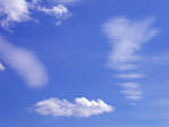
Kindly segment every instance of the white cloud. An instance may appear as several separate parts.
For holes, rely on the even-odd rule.
[[[131,83],[133,82],[129,83],[130,82],[126,83],[121,83],[120,85],[125,88],[130,89],[136,89],[140,88],[140,85],[136,83]]]
[[[52,15],[56,17],[58,19],[64,19],[68,18],[71,14],[66,6],[65,6],[61,4],[60,4],[56,6],[54,6],[51,8],[41,7],[39,6],[38,10],[42,12],[43,12],[48,15]]]
[[[41,101],[35,104],[34,107],[36,112],[42,115],[60,116],[64,116],[69,117],[67,116],[84,117],[89,117],[93,115],[98,115],[106,112],[110,112],[114,111],[114,108],[111,106],[107,104],[103,101],[99,99],[97,100],[89,100],[84,97],[80,98],[76,98],[74,103],[72,103],[66,100],[61,100],[57,98],[49,98],[51,99]]]
[[[112,50],[111,50],[109,58],[108,65],[111,68],[121,70],[128,70],[137,68],[137,65],[134,63],[141,59],[142,58],[138,55],[138,51],[141,49],[142,45],[143,44],[148,41],[156,35],[157,31],[157,30],[151,27],[153,22],[152,18],[147,19],[142,21],[132,21],[126,18],[120,17],[118,18],[113,18],[104,24],[104,32],[105,32],[107,37],[110,39],[111,43]]]
[[[122,17],[115,17],[106,22],[103,26],[104,31],[108,39],[110,40],[111,48],[107,64],[109,68],[120,71],[122,73],[113,75],[118,78],[133,80],[131,79],[138,79],[143,78],[146,76],[143,74],[138,73],[137,74],[136,69],[138,69],[139,64],[138,63],[143,60],[144,56],[141,56],[139,52],[141,49],[144,43],[148,42],[151,39],[156,35],[158,31],[156,28],[152,27],[153,23],[153,18],[146,18],[148,19],[138,21],[134,20],[130,20],[126,18]],[[119,85],[125,89],[121,91],[125,96],[126,99],[132,100],[134,101],[142,99],[143,95],[142,91],[140,89],[140,85],[136,83],[132,83],[128,82],[130,83],[123,83]]]
[[[144,74],[134,73],[126,73],[122,74],[118,74],[114,76],[118,78],[129,79],[133,79],[144,78],[146,76]]]
[[[8,26],[9,23],[14,22],[19,22],[29,20],[30,18],[29,6],[28,2],[25,1],[27,0],[0,0],[0,12],[1,18],[4,17],[2,21],[1,19],[1,25],[5,27]]]
[[[14,46],[6,41],[1,37],[0,38],[0,59],[5,63],[15,70],[26,82],[30,87],[38,87],[43,85],[47,83],[48,81],[48,76],[44,67],[40,61],[33,53],[26,49],[22,48],[21,48]]]
[[[20,22],[27,21],[32,19],[32,13],[34,13],[36,11],[42,12],[47,15],[54,16],[55,16],[57,20],[61,21],[66,19],[71,16],[71,13],[68,8],[66,4],[67,3],[72,3],[76,2],[74,0],[64,1],[59,1],[41,0],[29,0],[31,1],[23,0],[0,0],[0,17],[1,15],[0,24],[1,26],[7,28],[12,24],[16,22]]]
[[[142,94],[143,94],[140,90],[132,89],[126,89],[128,90],[119,91],[124,94],[126,99],[133,100],[138,100],[142,99]]]
[[[5,70],[5,66],[1,63],[0,64],[0,71],[4,71]]]
[[[126,82],[128,83],[124,83],[120,84],[122,88],[123,86],[124,90],[120,91],[123,95],[124,94],[126,99],[137,101],[135,100],[141,100],[143,95],[142,91],[140,89],[140,85],[138,83]]]
[[[138,101],[136,100],[141,100],[142,98],[142,96],[138,95],[129,95],[125,97],[126,99],[133,100]]]

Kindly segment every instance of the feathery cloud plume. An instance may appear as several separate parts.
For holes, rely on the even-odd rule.
[[[114,75],[115,77],[125,79],[135,79],[144,78],[145,76],[144,74],[140,74],[136,72],[131,72],[131,70],[134,70],[138,69],[138,62],[140,62],[143,58],[139,53],[144,43],[148,42],[151,39],[156,35],[158,31],[157,29],[152,27],[153,22],[153,18],[148,18],[144,20],[140,21],[133,21],[123,17],[115,17],[117,18],[113,18],[106,22],[103,26],[104,31],[107,37],[110,39],[111,49],[108,60],[107,64],[109,68],[120,71],[126,71],[123,73]],[[125,96],[125,98],[130,100],[134,100],[134,101],[142,99],[143,95],[142,96],[142,92],[140,89],[140,85],[136,83],[122,83],[121,86],[125,89],[121,91]]]
[[[13,45],[8,42],[1,36],[0,37],[0,58],[4,63],[8,65],[16,71],[25,81],[30,87],[38,87],[43,85],[47,83],[48,81],[48,76],[46,72],[46,70],[43,65],[40,61],[33,53],[26,49],[17,47]]]
[[[108,66],[111,68],[119,70],[128,70],[137,68],[137,65],[134,63],[141,59],[141,57],[137,54],[140,49],[141,49],[142,45],[143,44],[148,41],[156,35],[157,31],[156,29],[151,27],[153,22],[153,21],[152,17],[142,21],[132,21],[126,18],[122,17],[111,18],[108,22],[107,21],[104,25],[104,32],[105,32],[107,37],[110,39],[112,50],[111,50],[108,62]]]
[[[70,116],[81,117],[85,117],[85,118],[89,117],[93,115],[98,115],[106,112],[110,112],[114,111],[114,108],[111,106],[107,104],[103,101],[99,99],[97,100],[89,100],[86,98],[84,97],[80,97],[82,98],[76,98],[74,103],[72,103],[66,100],[65,99],[61,100],[57,98],[51,98],[47,100],[45,100],[38,102],[34,105],[34,110],[38,113],[42,115],[60,116],[66,116],[66,117]]]

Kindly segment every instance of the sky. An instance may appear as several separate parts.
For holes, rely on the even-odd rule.
[[[0,127],[100,127],[169,127],[169,69],[169,39],[168,35],[169,31],[169,13],[169,1],[165,0],[73,0],[0,0]]]

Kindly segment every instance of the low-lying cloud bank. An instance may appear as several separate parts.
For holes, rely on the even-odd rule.
[[[93,115],[100,115],[98,114],[113,112],[115,108],[107,104],[102,100],[98,99],[99,100],[88,100],[87,98],[83,97],[80,98],[76,98],[74,102],[75,103],[72,103],[64,99],[63,100],[56,98],[52,98],[38,102],[33,106],[35,112],[36,112],[42,115],[60,116],[64,116],[66,117],[70,116],[81,117],[85,117],[85,118],[89,117]]]
[[[45,68],[39,59],[30,51],[24,48],[17,47],[13,45],[8,42],[1,36],[0,37],[0,60],[1,60],[7,65],[16,71],[25,81],[30,87],[39,87],[45,85],[48,81],[48,76]],[[1,64],[1,68],[3,69],[3,67]]]

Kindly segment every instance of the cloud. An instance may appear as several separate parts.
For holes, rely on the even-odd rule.
[[[121,83],[120,85],[125,88],[132,89],[136,89],[140,88],[140,85],[136,83],[131,83],[133,82],[129,83]]]
[[[131,100],[136,101],[137,100],[141,100],[143,96],[143,94],[141,90],[140,89],[140,85],[137,83],[132,82],[128,82],[126,83],[122,83],[119,85],[125,89],[120,91],[120,92],[125,95],[125,98]]]
[[[123,94],[124,94],[126,99],[133,100],[138,100],[142,99],[142,94],[143,94],[140,90],[134,89],[126,89],[128,90],[119,91]]]
[[[112,49],[111,49],[108,62],[108,66],[111,68],[118,70],[129,70],[136,69],[137,67],[136,62],[142,59],[141,56],[138,55],[138,52],[141,48],[144,43],[148,41],[152,38],[157,34],[157,30],[156,29],[151,27],[153,23],[153,19],[151,18],[145,19],[147,20],[137,21],[132,21],[126,18],[122,17],[111,18],[108,22],[107,21],[104,25],[104,31],[106,35],[110,40]]]
[[[42,12],[46,15],[55,16],[58,21],[56,22],[61,22],[61,21],[66,19],[71,16],[71,12],[69,10],[67,6],[68,3],[73,3],[76,1],[74,0],[70,0],[66,1],[62,0],[56,0],[52,1],[48,0],[29,0],[31,1],[23,0],[0,0],[0,17],[1,15],[0,21],[0,25],[5,28],[8,28],[11,24],[18,23],[26,21],[29,21],[33,19],[32,16],[32,15],[35,11],[43,13]]]
[[[16,71],[25,81],[30,87],[38,87],[43,85],[47,83],[48,81],[48,76],[46,72],[46,70],[43,65],[40,61],[33,53],[26,49],[17,47],[13,45],[8,42],[2,37],[0,35],[0,59],[7,65],[8,65]]]
[[[97,115],[108,112],[113,112],[114,110],[115,109],[111,106],[107,104],[103,101],[99,99],[97,100],[88,100],[87,98],[83,97],[79,98],[76,98],[74,103],[72,103],[66,100],[65,99],[61,100],[57,98],[51,98],[47,100],[45,100],[38,102],[34,105],[34,110],[38,113],[42,115],[60,116],[64,116],[66,117],[70,116],[81,117],[85,117],[85,118],[89,117],[93,115]]]
[[[56,17],[58,19],[65,19],[69,17],[70,15],[71,17],[71,14],[66,6],[65,6],[61,4],[60,4],[56,6],[54,6],[51,8],[41,7],[39,6],[38,10],[42,12],[43,12],[48,15],[52,15]]]
[[[27,0],[0,0],[0,11],[1,19],[4,19],[2,20],[1,21],[1,25],[4,27],[9,25],[9,23],[14,22],[19,22],[26,21],[30,19],[29,4],[29,3],[25,1]]]
[[[0,71],[4,71],[5,70],[5,66],[1,63],[0,64]]]
[[[122,74],[118,74],[114,76],[118,78],[129,79],[133,79],[144,78],[146,76],[144,74],[134,73],[126,73]]]
[[[140,95],[129,95],[125,97],[126,99],[133,100],[138,101],[136,100],[141,100],[142,98],[142,96]]]
[[[153,38],[158,32],[158,30],[152,26],[154,21],[155,20],[151,17],[148,18],[143,20],[131,20],[127,18],[123,17],[116,17],[109,20],[103,25],[103,29],[106,36],[110,41],[111,51],[110,49],[109,57],[107,62],[107,66],[111,69],[115,70],[120,71],[120,74],[113,75],[117,78],[128,80],[144,78],[145,76],[146,75],[135,72],[139,69],[139,62],[143,61],[145,60],[144,56],[140,55],[141,54],[140,52],[143,45],[144,44]],[[143,94],[139,84],[137,83],[125,82],[127,83],[121,83],[120,86],[124,88],[120,92],[125,95],[125,98],[134,101],[139,100],[143,98]]]

